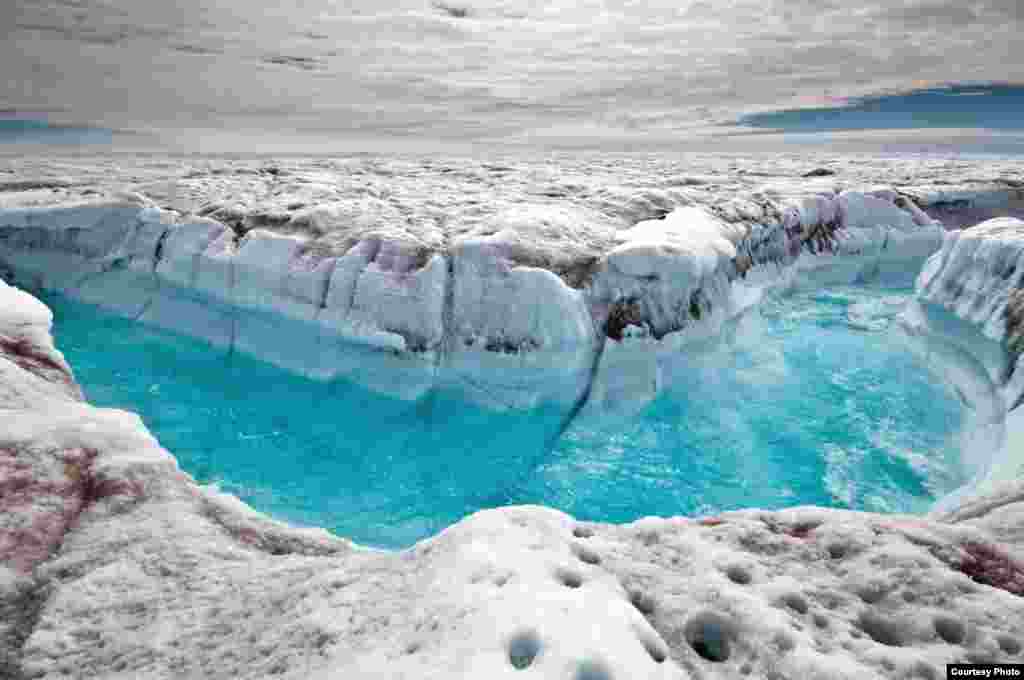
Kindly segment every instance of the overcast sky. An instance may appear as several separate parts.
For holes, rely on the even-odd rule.
[[[840,105],[852,97],[960,82],[1024,82],[1023,0],[951,2],[936,0],[691,0],[637,2],[632,0],[452,0],[294,0],[289,3],[249,0],[0,0],[0,109],[46,113],[52,120],[147,132],[188,145],[234,139],[240,146],[274,137],[391,140],[400,143],[482,143],[601,146],[628,141],[675,141],[721,134],[740,116],[769,110]]]

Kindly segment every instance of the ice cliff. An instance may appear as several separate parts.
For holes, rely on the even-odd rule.
[[[996,481],[1020,478],[1024,473],[1024,454],[1021,447],[1024,434],[1024,370],[1022,366],[1022,284],[1024,280],[1024,221],[1014,217],[995,218],[966,229],[947,233],[940,251],[929,258],[916,281],[916,301],[904,314],[905,327],[919,340],[926,356],[936,359],[976,416],[971,440],[965,443],[964,459],[973,469],[975,481],[955,497],[946,500],[945,507],[954,507],[964,494],[981,492]]]
[[[940,206],[1020,204],[1024,193],[1001,176],[982,181],[965,178],[961,189],[937,188],[923,169],[917,184],[900,183],[893,167],[883,174],[895,183],[881,189],[871,166],[851,166],[849,179],[807,178],[789,171],[750,180],[742,169],[711,166],[702,174],[681,174],[675,168],[588,165],[586,173],[526,166],[472,163],[438,167],[433,162],[309,161],[286,166],[225,162],[201,169],[165,162],[113,168],[25,161],[10,162],[10,174],[37,176],[0,184],[0,273],[30,287],[52,288],[134,318],[208,340],[226,352],[242,351],[314,378],[349,377],[375,389],[413,399],[438,386],[461,390],[468,398],[503,408],[545,403],[629,410],[651,398],[681,345],[719,336],[722,326],[755,302],[766,286],[858,281],[913,272],[941,243],[943,226],[924,211]]]

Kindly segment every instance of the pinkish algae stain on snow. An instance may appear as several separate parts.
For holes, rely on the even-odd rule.
[[[88,448],[74,448],[62,450],[34,450],[28,447],[0,446],[0,562],[18,571],[27,573],[49,558],[62,542],[65,534],[89,505],[103,498],[115,495],[141,495],[142,489],[121,480],[96,481],[91,468],[99,452]]]
[[[976,582],[994,587],[1024,597],[1024,564],[994,545],[980,542],[966,542],[961,547],[962,552],[956,568]]]
[[[48,382],[64,385],[72,388],[72,393],[80,398],[81,392],[70,370],[63,362],[58,360],[48,348],[39,346],[27,338],[0,335],[0,356],[9,360],[17,366],[30,373]]]

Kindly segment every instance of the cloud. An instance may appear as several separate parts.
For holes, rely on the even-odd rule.
[[[433,6],[448,16],[458,19],[466,18],[471,15],[470,7],[453,5],[441,2],[435,2]]]
[[[263,57],[262,61],[268,64],[286,66],[308,71],[314,70],[318,67],[319,62],[316,58],[304,56],[284,55],[269,55]]]
[[[467,0],[315,0],[285,5],[264,0],[134,0],[22,0],[0,4],[0,108],[35,110],[56,108],[100,126],[149,130],[266,128],[388,136],[413,134],[441,140],[472,139],[482,142],[549,138],[549,131],[572,130],[589,134],[596,145],[642,130],[669,140],[693,134],[695,127],[759,112],[807,107],[835,98],[908,91],[923,82],[1000,81],[1024,83],[1024,20],[1020,0],[981,0],[970,3],[929,0],[681,0],[677,3],[645,3],[634,0]]]

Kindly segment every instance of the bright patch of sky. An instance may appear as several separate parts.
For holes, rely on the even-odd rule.
[[[742,118],[754,114],[803,108],[825,109],[877,93],[905,93],[946,83],[1024,83],[1024,4],[1017,0],[977,0],[970,3],[933,0],[682,0],[670,3],[629,0],[301,0],[283,4],[266,0],[18,0],[0,3],[0,110],[46,111],[52,122],[131,131],[190,149],[293,143],[315,147],[324,139],[379,145],[465,144],[605,148],[704,142],[729,144],[738,119],[761,128],[804,118]],[[981,127],[961,118],[937,121],[945,128]],[[996,102],[992,94],[970,103],[974,108]],[[890,108],[882,122],[899,118]],[[880,127],[858,119],[856,127]]]
[[[9,117],[0,115],[0,144],[10,144],[29,145],[33,144],[62,145],[110,144],[114,140],[112,131],[100,128],[65,125],[50,125],[45,119],[25,117]]]
[[[1024,130],[1024,87],[1008,85],[959,86],[869,97],[860,100],[847,102],[840,106],[793,109],[748,115],[741,118],[739,124],[757,128],[769,128],[787,131],[814,132],[841,130],[886,129],[955,128],[983,128],[991,130]]]

